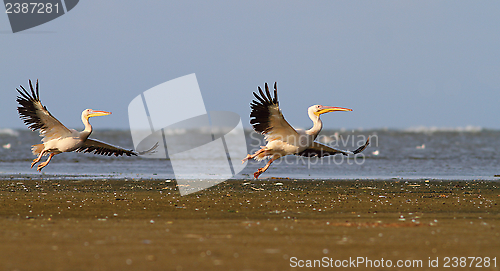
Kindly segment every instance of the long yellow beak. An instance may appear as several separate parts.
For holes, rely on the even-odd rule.
[[[337,111],[352,111],[352,109],[344,108],[340,107],[322,106],[320,110],[315,113],[318,115],[318,116],[322,114]]]
[[[103,111],[94,110],[87,116],[89,117],[104,116],[112,114],[111,112]]]

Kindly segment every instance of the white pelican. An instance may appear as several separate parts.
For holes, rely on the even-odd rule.
[[[251,106],[250,123],[252,124],[255,131],[265,135],[265,139],[268,143],[252,155],[249,154],[241,161],[244,162],[250,159],[254,159],[260,161],[266,158],[270,158],[267,164],[254,173],[254,178],[258,178],[260,174],[266,171],[274,160],[289,154],[309,157],[316,156],[320,157],[342,153],[343,155],[356,154],[361,152],[369,145],[369,137],[364,145],[353,151],[338,150],[317,142],[315,140],[322,128],[321,114],[336,111],[352,111],[352,109],[318,105],[314,105],[308,108],[308,114],[313,123],[313,127],[308,130],[303,130],[295,129],[285,120],[279,107],[277,92],[277,83],[274,84],[274,97],[271,96],[267,83],[265,83],[265,94],[259,86],[258,89],[260,94],[253,93],[257,100],[252,101]]]
[[[34,131],[39,130],[43,143],[32,146],[32,154],[38,157],[32,161],[31,168],[45,155],[49,155],[48,159],[38,165],[37,170],[40,171],[49,163],[54,155],[65,152],[87,152],[97,154],[110,156],[113,154],[116,156],[126,155],[128,156],[142,154],[134,151],[121,148],[96,140],[88,138],[92,131],[92,127],[89,122],[90,117],[110,115],[110,112],[87,109],[82,112],[81,118],[85,128],[82,132],[67,128],[54,117],[41,102],[39,98],[39,90],[38,79],[36,85],[36,92],[34,89],[30,79],[31,94],[22,86],[20,86],[22,90],[16,89],[21,96],[17,96],[17,101],[20,105],[18,109],[20,117],[29,128]]]

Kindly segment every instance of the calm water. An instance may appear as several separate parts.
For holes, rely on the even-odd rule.
[[[415,179],[500,180],[494,176],[500,174],[500,153],[498,149],[500,145],[500,131],[471,128],[465,129],[433,129],[340,131],[330,130],[322,131],[319,140],[341,149],[354,150],[367,136],[371,136],[371,144],[361,156],[349,159],[339,155],[328,158],[317,159],[298,158],[290,156],[275,162],[260,178],[279,177],[314,179],[387,179],[396,178]],[[39,134],[24,130],[0,129],[0,177],[19,177],[28,174],[34,177],[78,178],[85,177],[97,178],[170,179],[175,178],[169,159],[146,159],[138,157],[107,157],[89,154],[73,153],[62,154],[55,156],[49,165],[40,173],[29,167],[33,157],[29,146],[40,142]],[[91,137],[129,149],[133,147],[129,131],[113,131],[96,131]],[[260,135],[247,131],[247,147],[249,151],[254,151],[262,144]],[[252,162],[235,178],[250,178],[254,172],[266,162]],[[194,172],[202,172],[207,165],[202,161],[192,162]],[[192,179],[202,178],[193,173]],[[224,157],[207,158],[208,159],[228,159]]]

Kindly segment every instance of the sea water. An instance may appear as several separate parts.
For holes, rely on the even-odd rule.
[[[465,128],[418,128],[399,130],[388,129],[356,130],[323,130],[318,138],[319,141],[334,148],[345,150],[354,150],[370,137],[370,146],[361,154],[348,156],[338,155],[318,159],[293,156],[288,156],[275,161],[267,171],[260,176],[261,180],[272,177],[296,179],[324,179],[328,180],[345,179],[433,179],[466,180],[499,180],[500,168],[500,131],[470,127]],[[30,151],[31,145],[40,144],[40,138],[37,133],[26,130],[0,129],[0,178],[17,178],[29,176],[35,178],[118,178],[141,179],[175,179],[175,174],[168,159],[149,159],[138,157],[112,157],[82,153],[64,153],[55,156],[47,167],[40,173],[30,167],[31,161],[35,158]],[[106,130],[94,132],[91,137],[128,149],[134,149],[129,130]],[[262,135],[246,130],[247,151],[252,154],[264,143]],[[236,175],[235,179],[252,179],[255,171],[267,162],[250,161],[242,172]],[[193,167],[193,179],[202,178],[202,173],[208,165],[202,160],[197,159],[186,163]],[[227,157],[207,155],[206,160],[220,159],[222,163],[227,163]],[[191,131],[171,131],[164,133],[186,133]],[[242,163],[238,160],[232,162]]]

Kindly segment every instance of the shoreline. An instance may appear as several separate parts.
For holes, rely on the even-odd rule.
[[[468,176],[464,177],[452,176],[337,176],[328,178],[322,177],[307,177],[303,176],[295,177],[283,177],[278,175],[274,176],[262,176],[258,179],[254,179],[250,174],[244,174],[244,176],[237,176],[222,182],[233,181],[268,181],[277,180],[300,181],[493,181],[491,182],[500,181],[500,174],[496,174],[491,176]],[[0,182],[14,180],[49,180],[51,179],[64,180],[64,179],[73,181],[78,180],[89,180],[102,181],[111,180],[118,181],[122,180],[133,181],[160,181],[169,180],[175,182],[176,179],[172,176],[166,176],[155,174],[148,176],[138,176],[138,174],[124,174],[120,173],[108,174],[68,174],[52,173],[48,174],[42,173],[17,173],[15,174],[0,172]],[[203,177],[197,178],[187,179],[188,180],[199,180]],[[218,179],[206,179],[209,181]]]

